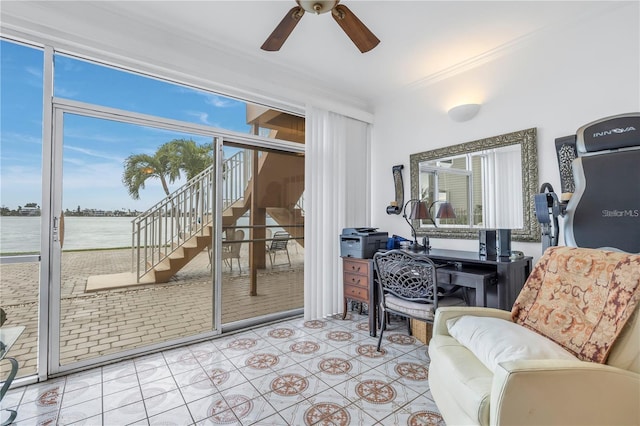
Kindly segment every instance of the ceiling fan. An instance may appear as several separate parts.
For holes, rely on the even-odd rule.
[[[380,41],[346,6],[339,4],[339,0],[331,0],[327,1],[319,0],[296,0],[297,6],[293,7],[286,15],[263,44],[260,48],[267,51],[278,51],[282,46],[302,17],[306,11],[311,13],[320,14],[330,12],[334,19],[362,53],[367,52],[377,46]]]

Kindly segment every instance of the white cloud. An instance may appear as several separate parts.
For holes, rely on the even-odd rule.
[[[30,67],[26,67],[26,69],[25,69],[27,73],[33,76],[41,79],[43,76],[43,70],[40,68]]]
[[[32,135],[34,134],[0,132],[0,141],[3,145],[11,143],[26,144],[34,144],[41,145],[42,141],[41,137]]]
[[[240,102],[209,93],[205,93],[206,103],[213,106],[217,108],[224,108],[231,107],[236,105]]]
[[[103,152],[85,148],[75,146],[67,144],[64,146],[65,150],[69,150],[81,153],[92,157],[106,159],[115,161],[119,163],[123,163],[125,159],[123,157]],[[68,160],[66,157],[64,161]]]
[[[193,117],[196,117],[200,123],[208,125],[212,125],[211,124],[208,118],[209,118],[209,114],[205,112],[189,111],[185,111],[186,115]]]
[[[60,97],[73,99],[78,97],[78,92],[76,91],[70,90],[63,87],[59,84],[55,86],[55,95]]]

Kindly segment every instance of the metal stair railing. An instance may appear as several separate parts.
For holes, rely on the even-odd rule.
[[[137,217],[132,222],[132,270],[136,272],[137,281],[152,270],[194,236],[203,235],[206,228],[213,220],[214,175],[214,167],[211,166],[201,172],[181,187]],[[247,154],[247,150],[241,150],[223,162],[223,210],[244,197],[244,192],[251,176],[251,156]]]
[[[132,222],[132,269],[135,273],[138,281],[191,238],[197,235],[203,235],[207,225],[211,224],[212,218],[214,170],[212,165],[197,175],[180,188],[152,207],[137,217]]]
[[[244,198],[244,194],[251,176],[252,166],[252,155],[249,154],[250,150],[241,150],[236,153],[224,161],[223,170],[223,179],[222,188],[223,196],[222,209],[224,210],[228,208],[238,201]]]

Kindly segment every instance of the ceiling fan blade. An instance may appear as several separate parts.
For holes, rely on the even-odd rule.
[[[304,14],[304,10],[300,6],[296,6],[289,11],[267,39],[266,40],[261,47],[262,50],[271,51],[278,51],[296,26]]]
[[[351,12],[349,8],[341,4],[337,4],[332,11],[332,15],[334,19],[362,53],[368,52],[379,44],[380,40]]]

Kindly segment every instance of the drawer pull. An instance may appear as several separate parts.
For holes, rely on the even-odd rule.
[[[361,267],[359,266],[356,267],[355,265],[352,265],[352,270],[358,272],[360,271]]]
[[[360,283],[360,279],[357,279],[357,280],[354,278],[353,277],[351,281],[354,283],[358,284]]]

